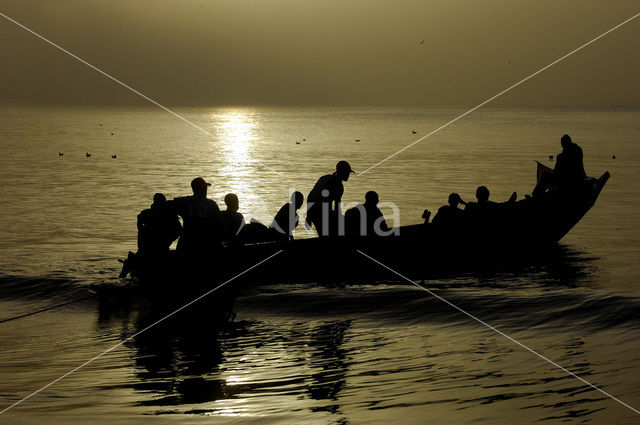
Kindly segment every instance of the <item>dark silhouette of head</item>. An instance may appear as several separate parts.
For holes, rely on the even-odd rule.
[[[489,201],[490,193],[487,187],[483,186],[479,186],[476,191],[476,197],[479,203],[480,202],[485,202]]]
[[[343,181],[348,181],[350,174],[355,172],[351,169],[351,168],[350,164],[346,161],[342,160],[337,163],[336,168],[335,174]]]
[[[370,206],[376,206],[379,202],[379,198],[378,194],[374,191],[368,191],[365,195],[365,205]]]
[[[297,191],[293,192],[290,198],[291,202],[295,207],[296,210],[300,208],[302,205],[304,201],[304,196],[301,192]]]
[[[166,203],[166,197],[161,193],[156,193],[153,198],[153,202],[151,206],[153,208],[159,208],[165,205]]]
[[[451,193],[448,198],[448,202],[451,207],[456,208],[460,203],[464,204],[464,203],[458,193]]]
[[[239,200],[236,194],[230,193],[226,195],[225,194],[224,201],[227,207],[227,211],[236,212],[238,211],[239,207]]]
[[[561,145],[563,149],[564,151],[572,145],[572,140],[570,136],[566,134],[561,137]]]
[[[203,178],[199,177],[196,178],[191,181],[191,185],[194,195],[206,196],[208,187],[211,186],[211,183],[207,183]]]

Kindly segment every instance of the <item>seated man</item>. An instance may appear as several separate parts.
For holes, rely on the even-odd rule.
[[[562,152],[556,156],[556,163],[552,173],[543,173],[540,177],[536,186],[533,192],[533,196],[538,196],[542,194],[549,188],[553,186],[557,186],[563,188],[570,188],[580,184],[585,180],[586,176],[583,163],[583,151],[577,144],[573,143],[571,137],[565,134],[561,139]]]
[[[230,193],[225,196],[224,201],[227,207],[225,211],[222,212],[227,232],[227,239],[230,240],[235,238],[246,224],[243,215],[238,212],[239,206],[239,201],[237,195]]]
[[[161,193],[156,193],[153,198],[153,202],[149,209],[145,209],[137,216],[138,238],[138,252],[144,256],[156,256],[168,253],[170,246],[182,233],[182,227],[178,219],[177,214],[168,207],[165,196]]]
[[[465,211],[472,211],[478,209],[486,209],[498,207],[507,205],[515,202],[517,198],[517,193],[513,192],[509,199],[505,202],[501,203],[494,202],[489,200],[490,193],[487,187],[483,186],[479,186],[476,191],[476,196],[477,202],[471,202],[467,203],[465,207]]]
[[[378,194],[374,191],[368,191],[365,196],[365,203],[356,206],[348,210],[345,214],[345,228],[347,234],[358,234],[362,236],[372,236],[376,235],[381,236],[381,232],[388,232],[389,228],[386,223],[383,214],[377,206],[379,202]]]
[[[494,202],[489,200],[490,194],[489,190],[484,186],[479,186],[476,191],[477,202],[468,202],[464,210],[465,224],[471,226],[471,230],[476,233],[488,235],[496,229],[494,228],[509,219],[508,206],[515,203],[517,196],[516,191],[512,194],[508,201],[500,203]]]
[[[435,224],[448,227],[460,225],[464,217],[464,213],[463,210],[458,208],[458,204],[466,205],[466,204],[457,193],[451,193],[448,198],[448,204],[439,208],[438,211],[432,221],[432,224]]]
[[[299,217],[296,210],[300,209],[304,201],[304,195],[300,192],[296,191],[291,194],[290,202],[283,205],[275,216],[270,228],[275,230],[280,234],[293,240],[293,232],[299,222]]]

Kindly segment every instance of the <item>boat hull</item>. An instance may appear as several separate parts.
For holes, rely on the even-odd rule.
[[[388,266],[419,272],[438,270],[450,270],[466,266],[513,260],[546,250],[564,237],[593,206],[610,176],[607,171],[598,179],[590,178],[582,185],[569,191],[556,190],[534,198],[528,198],[492,209],[490,217],[482,221],[464,221],[454,229],[430,224],[419,224],[400,227],[395,235],[380,237],[351,237],[315,238],[257,243],[227,248],[208,258],[188,260],[173,252],[161,260],[138,260],[131,267],[131,274],[134,279],[145,281],[188,279],[192,280],[231,277],[269,258],[254,275],[261,279],[322,279],[326,277],[347,278],[375,275],[383,270],[382,266],[373,267],[372,258]]]

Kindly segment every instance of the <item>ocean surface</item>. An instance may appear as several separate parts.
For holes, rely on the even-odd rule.
[[[406,424],[639,423],[640,415],[618,401],[640,408],[640,109],[484,109],[473,113],[345,184],[344,203],[363,202],[365,191],[376,190],[396,225],[418,223],[425,208],[435,211],[452,191],[471,201],[478,185],[488,186],[495,201],[530,193],[535,183],[536,159],[552,167],[562,134],[568,133],[584,149],[586,173],[597,177],[608,170],[612,175],[595,206],[546,259],[480,270],[452,270],[445,276],[424,276],[423,286],[620,400],[616,401],[406,281],[382,278],[350,281],[337,274],[331,281],[278,281],[246,287],[225,295],[215,293],[135,337],[0,415],[0,424],[219,423],[401,423]],[[118,284],[118,261],[136,247],[136,215],[161,191],[168,198],[190,194],[190,180],[198,175],[213,183],[209,196],[222,206],[225,193],[237,193],[243,215],[268,223],[293,190],[308,193],[318,176],[331,172],[338,160],[346,159],[360,173],[466,111],[459,108],[179,108],[175,110],[201,130],[159,109],[36,108],[0,106],[0,200],[2,204],[0,278],[0,411],[147,327],[180,305],[148,303],[141,299],[104,306],[90,290],[90,285]],[[300,228],[295,237],[312,236]]]

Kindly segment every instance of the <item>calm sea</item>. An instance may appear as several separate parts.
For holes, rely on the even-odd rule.
[[[579,423],[638,423],[638,414],[406,282],[383,280],[349,282],[336,275],[333,282],[271,283],[237,291],[233,299],[193,306],[58,382],[0,416],[1,423],[191,423],[425,423],[450,424]],[[148,206],[155,191],[170,197],[190,194],[190,180],[199,175],[214,183],[210,195],[219,205],[227,192],[237,193],[243,215],[268,223],[294,189],[307,194],[318,176],[331,172],[337,161],[346,158],[356,171],[362,171],[459,115],[464,109],[374,108],[210,108],[177,110],[208,134],[159,109],[0,108],[0,199],[4,214],[0,223],[0,321],[81,298],[66,306],[0,324],[0,409],[7,407],[150,324],[166,311],[138,301],[104,308],[87,289],[90,284],[116,283],[120,259],[136,246],[136,214]],[[395,203],[400,211],[395,224],[417,224],[424,208],[436,210],[454,190],[468,201],[479,184],[490,188],[494,200],[530,193],[536,180],[535,159],[553,167],[549,155],[558,153],[560,136],[567,132],[584,150],[587,173],[597,177],[609,169],[612,175],[595,207],[567,236],[552,259],[482,271],[451,271],[450,276],[425,277],[424,286],[635,408],[640,410],[640,173],[640,109],[492,109],[475,112],[361,176],[354,175],[346,184],[344,202],[361,202],[367,190],[377,190],[381,201]]]

